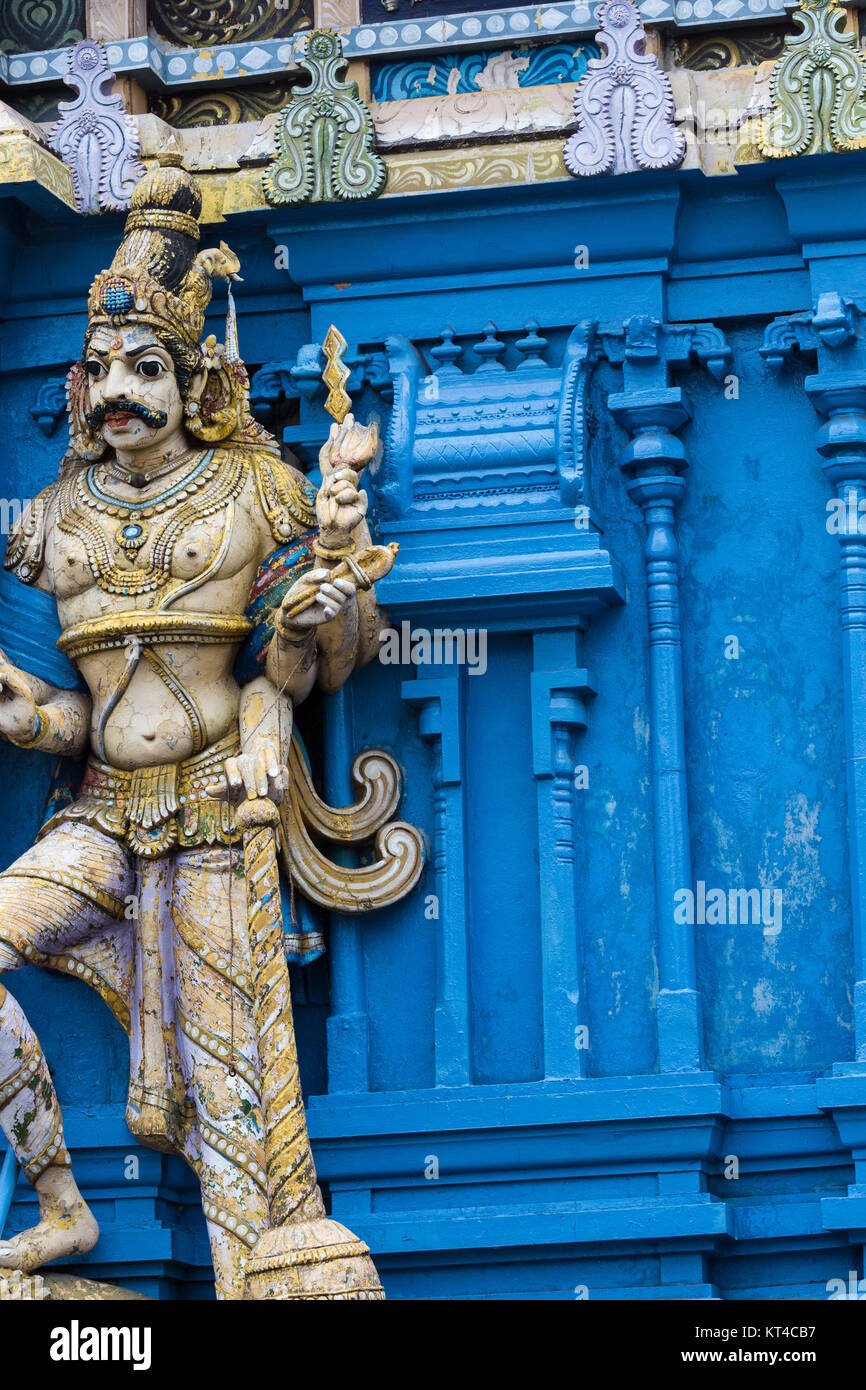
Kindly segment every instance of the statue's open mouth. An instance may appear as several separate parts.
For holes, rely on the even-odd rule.
[[[156,429],[164,428],[169,418],[165,412],[152,410],[140,402],[124,399],[115,402],[97,404],[85,416],[88,427],[96,433],[107,423],[115,428],[123,427],[134,418],[140,418],[149,428]]]

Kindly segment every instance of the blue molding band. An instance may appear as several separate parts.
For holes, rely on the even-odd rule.
[[[350,59],[496,45],[542,37],[593,35],[597,27],[595,5],[577,3],[528,6],[489,12],[461,13],[432,19],[361,25],[341,30],[344,55]],[[169,49],[147,35],[105,44],[109,64],[115,73],[133,76],[144,86],[170,89],[209,82],[234,83],[298,72],[298,54],[309,32],[305,30],[292,37],[197,49]],[[766,21],[796,7],[796,0],[646,0],[638,6],[647,23],[673,25],[679,28],[718,26]],[[62,80],[67,70],[69,48],[10,55],[0,53],[0,83],[13,88]]]

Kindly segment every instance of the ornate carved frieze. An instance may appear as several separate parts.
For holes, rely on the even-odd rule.
[[[630,0],[608,0],[599,9],[600,31],[596,36],[605,56],[588,62],[588,70],[577,91],[574,104],[579,130],[565,143],[564,160],[570,173],[583,176],[677,167],[685,157],[685,137],[674,125],[675,104],[670,81],[659,67],[657,59],[646,52],[646,35],[637,6]]]
[[[67,82],[78,93],[73,101],[60,103],[61,117],[51,133],[50,145],[71,171],[77,207],[80,212],[119,211],[128,205],[131,192],[145,171],[139,159],[140,145],[136,125],[124,108],[121,98],[111,92],[115,77],[99,44],[85,39],[70,52]]]
[[[291,88],[287,83],[271,82],[191,94],[175,94],[156,92],[150,94],[150,111],[174,127],[185,128],[239,124],[262,119],[269,114],[278,113],[285,105],[291,94]]]
[[[763,122],[760,152],[769,159],[866,147],[866,63],[854,32],[845,32],[846,12],[835,0],[805,0],[792,16],[800,31],[785,40],[785,50],[774,69],[770,91],[770,110]]]
[[[525,184],[566,177],[561,141],[528,141],[512,145],[464,150],[445,149],[431,152],[398,154],[388,159],[388,194],[418,193],[470,187],[492,187],[513,184]]]
[[[710,36],[677,34],[670,42],[670,56],[674,66],[694,71],[711,71],[746,66],[755,67],[766,61],[777,59],[782,53],[786,36],[790,31],[788,24],[763,28],[748,28],[733,34],[723,32]]]
[[[376,68],[372,82],[372,99],[379,102],[476,92],[499,91],[565,82],[578,82],[586,71],[588,59],[598,57],[598,46],[592,43],[571,44],[557,43],[548,45],[466,53],[455,52],[429,61],[422,58],[407,62],[383,63]]]
[[[501,139],[516,135],[560,133],[573,123],[574,86],[570,82],[533,89],[518,88],[498,91],[469,93],[455,97],[449,95],[393,101],[376,105],[372,110],[377,143],[380,150],[401,146],[447,142],[461,142],[476,136],[497,136]],[[564,177],[564,167],[560,163],[560,174]]]
[[[340,38],[328,30],[315,30],[308,40],[301,65],[312,77],[309,85],[294,91],[279,120],[276,131],[277,158],[262,177],[266,200],[275,205],[323,202],[376,197],[383,190],[387,176],[385,164],[375,152],[373,125],[369,110],[359,96],[357,83],[344,80],[345,63]]]
[[[215,0],[203,5],[200,0],[149,0],[149,15],[156,32],[164,38],[185,46],[222,44],[290,35],[299,29],[313,27],[313,0]]]
[[[754,68],[779,56],[783,50],[788,28],[780,25],[765,29],[747,29],[734,35],[716,33],[709,39],[704,35],[678,35],[670,42],[670,55],[675,68],[687,68],[692,72],[716,72],[724,68]]]
[[[465,344],[478,364],[474,370],[463,370],[464,347],[449,326],[443,329],[440,342],[428,348],[423,357],[407,340],[394,336],[388,343],[395,407],[386,436],[383,462],[375,484],[386,509],[401,514],[409,503],[423,509],[500,505],[505,498],[557,498],[559,487],[556,453],[556,432],[562,381],[562,370],[545,362],[548,344],[531,319],[522,334],[509,341],[489,322],[478,341]],[[509,349],[509,366],[502,361]]]

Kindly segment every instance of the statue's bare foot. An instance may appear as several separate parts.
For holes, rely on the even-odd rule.
[[[85,1203],[69,1168],[53,1166],[37,1179],[36,1187],[40,1208],[40,1220],[35,1226],[8,1240],[0,1239],[0,1269],[16,1269],[27,1274],[50,1262],[72,1254],[88,1252],[95,1245],[99,1234],[98,1225]]]

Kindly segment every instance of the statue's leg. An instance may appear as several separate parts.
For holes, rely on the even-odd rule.
[[[99,1229],[80,1195],[71,1170],[57,1096],[37,1036],[16,1000],[4,985],[0,983],[0,1129],[39,1196],[40,1219],[37,1225],[13,1238],[0,1241],[0,1267],[30,1271],[54,1259],[93,1248]],[[133,875],[122,847],[87,825],[62,825],[43,839],[0,876],[0,975],[95,938],[124,916],[124,898],[133,891]]]
[[[259,1232],[268,1226],[268,1207],[265,1189],[263,1130],[250,979],[250,965],[242,850],[215,848],[181,853],[175,860],[173,907],[179,1015],[179,1040],[186,1081],[197,1110],[201,1147],[200,1173],[203,1205],[209,1233],[218,1299],[240,1299],[243,1291],[244,1264]]]

